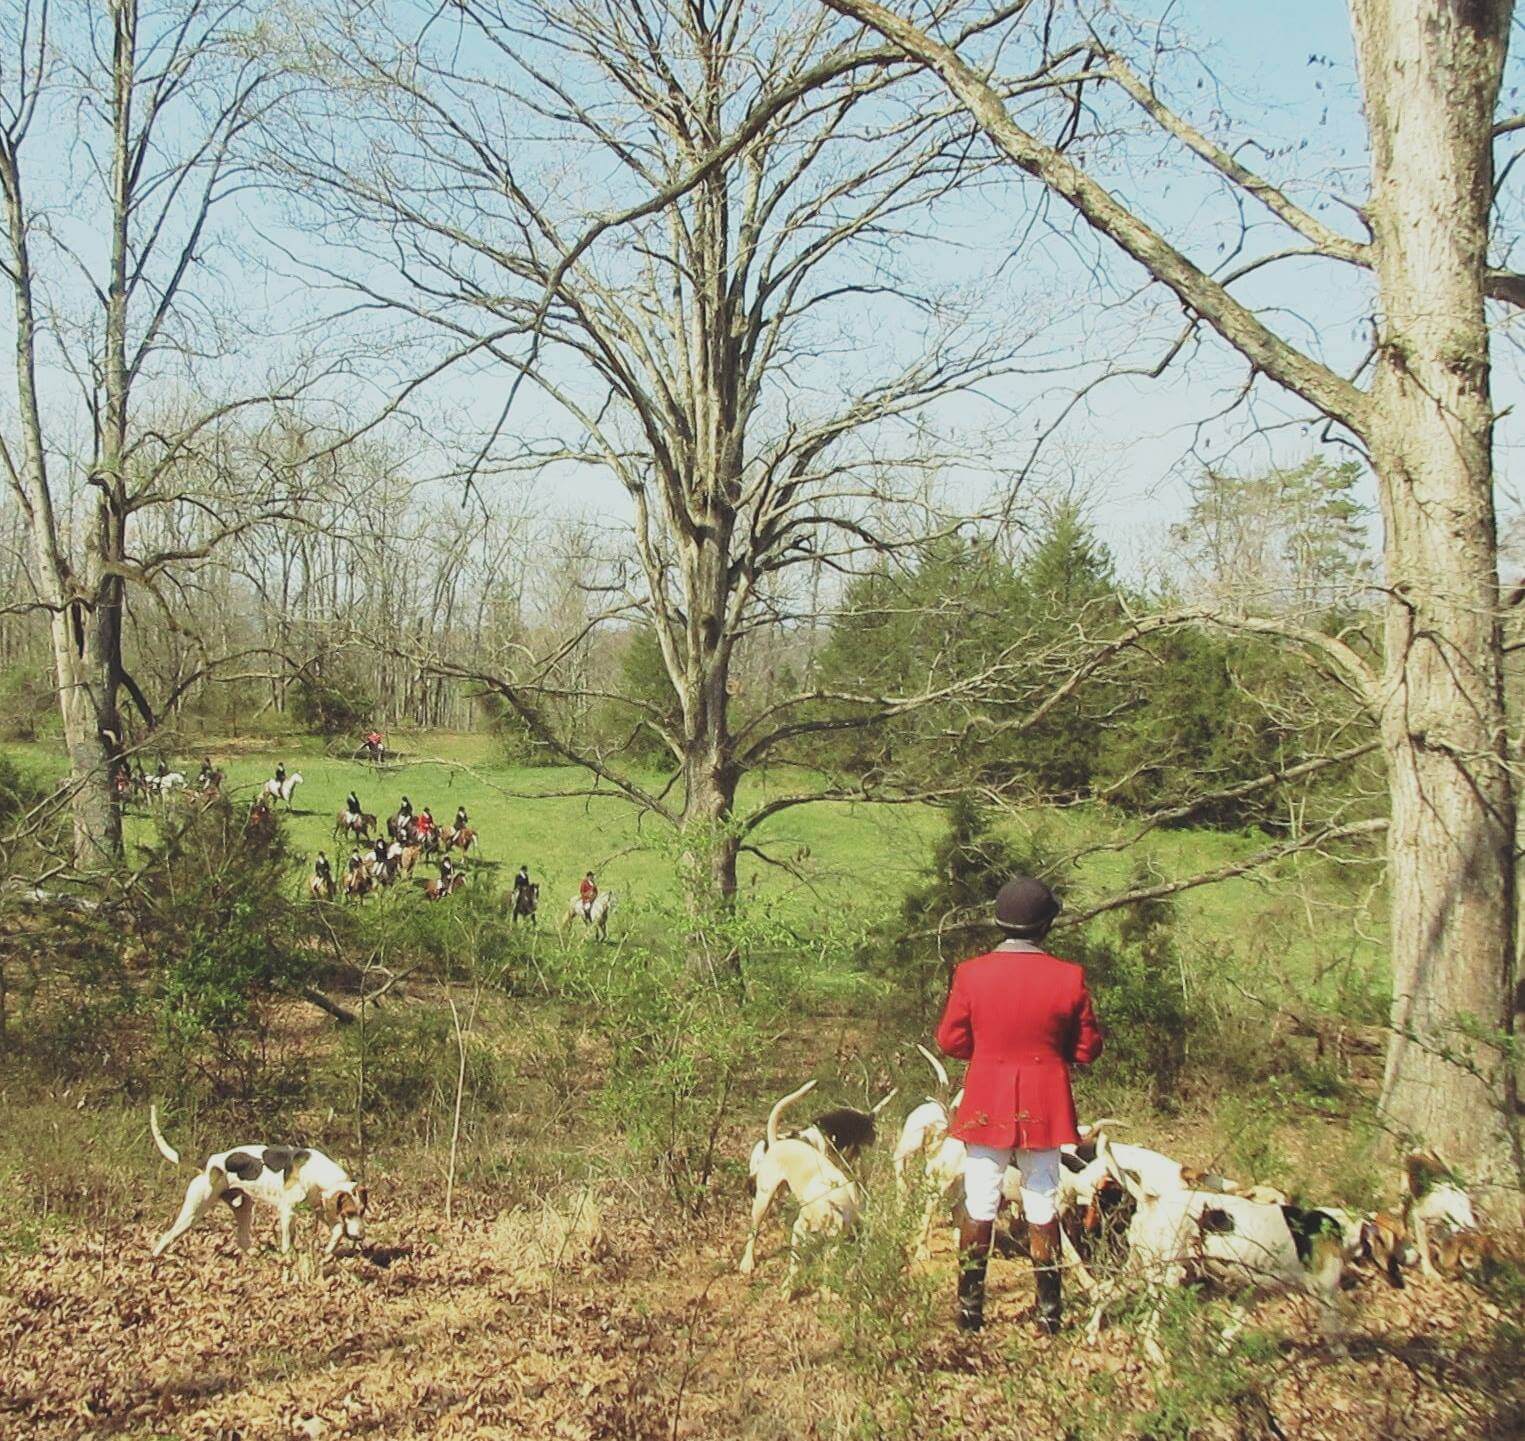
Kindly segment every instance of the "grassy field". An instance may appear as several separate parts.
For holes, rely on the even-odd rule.
[[[564,793],[586,788],[586,776],[571,768],[514,767],[503,763],[487,735],[428,732],[391,736],[398,750],[381,768],[339,756],[309,737],[207,742],[169,762],[193,778],[203,754],[226,772],[229,793],[247,802],[281,762],[304,777],[285,821],[297,887],[319,848],[338,859],[347,846],[333,835],[333,820],[353,786],[365,809],[385,819],[405,795],[445,823],[463,803],[481,839],[468,870],[473,881],[502,891],[522,862],[542,884],[542,907],[558,912],[586,869],[594,870],[602,888],[620,893],[626,919],[672,889],[670,839],[660,822],[613,794],[577,798]],[[1217,951],[1264,963],[1273,976],[1299,984],[1384,984],[1382,895],[1373,888],[1376,867],[1337,867],[1314,857],[1186,892],[1176,902],[1195,958],[1209,964]],[[873,925],[896,908],[906,893],[926,880],[931,849],[946,822],[933,808],[823,802],[797,807],[770,819],[753,839],[772,855],[790,858],[799,876],[744,854],[739,867],[743,896],[768,899],[791,925]],[[1230,864],[1268,845],[1266,836],[1180,829],[1153,833],[1135,849],[1097,849],[1070,866],[1060,880],[1072,910],[1125,888],[1142,867],[1156,878],[1183,877]],[[1037,836],[1049,852],[1066,856],[1110,845],[1130,833],[1126,818],[1085,808],[1032,812],[1005,822],[1011,834]],[[56,742],[5,747],[22,769],[46,779],[58,775],[64,760]],[[793,775],[750,778],[741,795],[743,806],[802,783]],[[129,844],[150,834],[151,822],[138,810],[127,820]]]

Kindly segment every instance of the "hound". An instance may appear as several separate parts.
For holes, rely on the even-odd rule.
[[[1319,1212],[1332,1218],[1341,1231],[1343,1256],[1348,1268],[1368,1261],[1380,1271],[1390,1286],[1396,1289],[1403,1289],[1402,1268],[1415,1264],[1418,1254],[1402,1222],[1383,1212],[1363,1213],[1340,1207],[1319,1207]]]
[[[1113,1159],[1112,1174],[1132,1194],[1137,1207],[1128,1231],[1130,1268],[1142,1275],[1153,1300],[1144,1331],[1146,1353],[1156,1366],[1164,1362],[1158,1339],[1160,1293],[1198,1276],[1241,1289],[1265,1288],[1306,1293],[1319,1304],[1329,1330],[1337,1319],[1336,1303],[1344,1267],[1342,1234],[1332,1218],[1316,1210],[1260,1204],[1235,1194],[1172,1188],[1160,1195]],[[1087,1341],[1095,1343],[1106,1309],[1121,1291],[1114,1281],[1103,1287],[1087,1328]],[[1104,1136],[1098,1144],[1103,1157],[1109,1150]]]
[[[854,1224],[863,1207],[860,1188],[818,1150],[801,1139],[780,1137],[778,1121],[787,1107],[813,1090],[817,1082],[811,1081],[775,1103],[768,1117],[766,1148],[751,1178],[755,1188],[748,1239],[738,1267],[743,1274],[751,1274],[755,1265],[755,1244],[758,1232],[780,1190],[787,1187],[800,1205],[791,1236],[790,1275],[794,1275],[798,1259],[798,1248],[808,1235],[839,1235]]]
[[[948,1132],[951,1111],[956,1109],[962,1098],[962,1090],[956,1093],[951,1102],[946,1103],[939,1097],[947,1091],[949,1079],[946,1069],[939,1058],[926,1047],[917,1042],[917,1049],[933,1069],[938,1081],[939,1096],[928,1098],[916,1106],[906,1117],[893,1153],[893,1165],[897,1190],[903,1194],[909,1186],[908,1172],[913,1161],[936,1154]]]
[[[1187,1165],[1157,1150],[1132,1144],[1108,1141],[1108,1147],[1115,1163],[1128,1172],[1147,1190],[1160,1197],[1176,1191],[1209,1191],[1225,1193],[1240,1193],[1242,1189],[1238,1183],[1215,1173]],[[1062,1152],[1089,1164],[1098,1155],[1097,1142],[1103,1127],[1119,1124],[1108,1119],[1080,1128],[1082,1139],[1080,1146],[1061,1148]],[[1273,1196],[1270,1187],[1259,1192],[1263,1203],[1280,1204],[1285,1202],[1285,1196],[1278,1192]]]
[[[324,1255],[332,1255],[343,1238],[363,1241],[367,1188],[353,1181],[342,1166],[314,1148],[253,1145],[213,1154],[189,1184],[181,1210],[173,1225],[157,1239],[151,1251],[157,1259],[220,1198],[237,1214],[236,1242],[242,1252],[251,1245],[253,1203],[259,1202],[277,1210],[280,1227],[280,1248],[283,1254],[291,1250],[294,1211],[304,1203],[312,1206],[321,1225],[330,1228]],[[180,1165],[180,1155],[165,1142],[158,1125],[156,1107],[150,1107],[150,1127],[157,1149],[171,1164]]]
[[[1477,1270],[1493,1257],[1497,1248],[1479,1223],[1471,1198],[1456,1182],[1451,1167],[1433,1150],[1411,1152],[1404,1161],[1404,1221],[1412,1232],[1421,1271],[1428,1278]]]
[[[801,1130],[781,1131],[781,1138],[799,1139],[809,1144],[830,1160],[851,1163],[877,1139],[876,1118],[898,1092],[894,1088],[870,1110],[866,1111],[851,1107],[837,1107],[820,1114]],[[768,1144],[766,1139],[759,1139],[754,1146],[749,1163],[749,1174],[755,1176]]]

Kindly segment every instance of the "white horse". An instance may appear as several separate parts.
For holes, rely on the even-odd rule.
[[[612,891],[598,893],[590,908],[585,908],[580,895],[575,895],[570,899],[562,924],[563,936],[575,921],[581,920],[592,928],[599,940],[606,940],[608,920],[615,903],[616,893]]]
[[[185,788],[187,781],[184,773],[172,771],[165,774],[145,777],[145,782],[151,794],[156,794],[162,798],[177,790]]]
[[[290,809],[294,793],[298,785],[302,783],[303,778],[300,772],[294,772],[282,782],[278,782],[273,778],[267,780],[263,785],[262,794],[281,801]]]

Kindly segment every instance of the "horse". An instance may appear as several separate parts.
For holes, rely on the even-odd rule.
[[[377,824],[377,817],[370,813],[353,814],[346,809],[337,813],[334,829],[334,835],[351,835],[360,839],[369,840]]]
[[[520,887],[513,892],[511,918],[515,925],[521,918],[527,919],[532,926],[536,924],[536,914],[538,905],[539,883],[532,882],[528,885]]]
[[[458,846],[464,856],[477,840],[477,832],[468,825],[458,828],[446,827],[441,830],[440,837],[444,851],[448,853],[454,846]]]
[[[580,895],[574,895],[570,900],[561,925],[561,930],[564,937],[574,920],[581,920],[592,928],[599,940],[607,940],[607,928],[609,915],[615,903],[615,891],[600,892],[593,902],[590,909],[585,912]]]
[[[251,808],[245,830],[246,837],[254,841],[267,842],[274,838],[276,827],[275,815],[262,796],[256,799]]]
[[[156,795],[163,799],[175,791],[185,788],[187,782],[183,772],[172,771],[161,775],[146,777],[150,795]]]
[[[347,869],[342,880],[342,888],[345,896],[360,899],[371,891],[377,883],[371,871],[365,865]]]
[[[429,901],[438,901],[447,897],[465,885],[465,875],[461,872],[455,872],[447,880],[430,880],[425,883],[424,891],[425,899]]]
[[[294,772],[281,783],[272,778],[264,783],[261,794],[284,802],[288,810],[291,808],[292,798],[297,787],[304,780],[300,772]]]

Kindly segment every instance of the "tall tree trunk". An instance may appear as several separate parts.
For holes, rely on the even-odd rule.
[[[121,736],[109,723],[117,717],[102,712],[110,681],[94,640],[95,625],[85,623],[76,604],[54,612],[51,627],[55,679],[69,765],[74,866],[84,872],[110,869],[120,861],[122,850],[121,816],[111,786],[113,763],[120,754]]]
[[[1507,755],[1492,467],[1492,411],[1483,289],[1493,174],[1491,132],[1513,5],[1504,0],[1351,0],[1371,141],[1373,182],[1370,209],[1380,301],[1378,345],[1367,440],[1379,480],[1389,592],[1381,721],[1390,785],[1389,871],[1394,993],[1382,1103],[1389,1122],[1479,1176],[1502,1180],[1516,1171],[1513,1080],[1504,1041],[1511,1027],[1515,910],[1515,802]]]
[[[691,963],[734,971],[739,961],[730,940],[717,949],[715,932],[732,914],[736,898],[739,839],[733,826],[738,773],[729,719],[731,662],[735,640],[726,613],[729,590],[727,574],[733,513],[715,504],[695,531],[685,558],[689,612],[680,690],[683,701],[685,803],[681,818],[684,880],[695,925],[689,947]]]
[[[26,519],[32,554],[32,579],[40,601],[49,608],[53,670],[70,769],[73,862],[81,870],[100,870],[114,865],[121,856],[121,819],[111,789],[111,768],[124,740],[114,706],[115,680],[101,648],[102,632],[99,614],[88,612],[84,603],[89,586],[81,586],[65,553],[50,488],[35,374],[37,336],[29,244],[20,174],[11,156],[5,168],[5,210],[15,312],[17,392],[24,457],[15,489]]]

